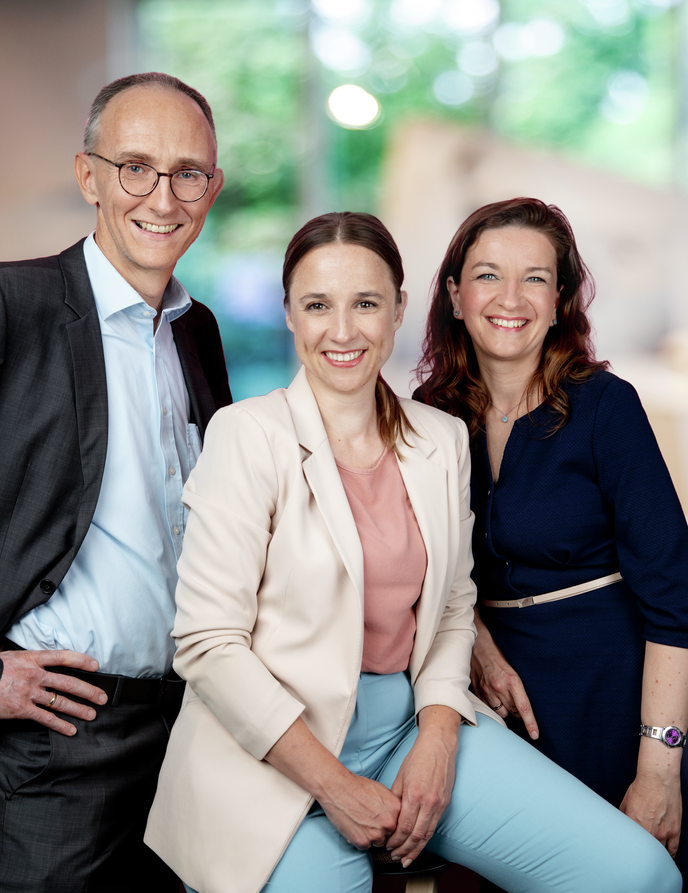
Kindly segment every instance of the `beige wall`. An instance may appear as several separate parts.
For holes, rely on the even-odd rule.
[[[132,37],[135,4],[130,0],[0,0],[0,161],[10,175],[3,179],[0,194],[0,261],[45,255],[60,251],[93,229],[95,212],[82,199],[73,174],[73,157],[80,148],[85,121],[91,102],[101,87],[111,79],[135,70],[135,44]]]

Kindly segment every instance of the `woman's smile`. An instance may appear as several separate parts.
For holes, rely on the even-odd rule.
[[[353,366],[358,364],[365,351],[363,349],[344,353],[333,351],[324,351],[323,353],[331,363],[337,366]]]
[[[527,325],[528,320],[523,318],[517,319],[510,319],[498,317],[488,317],[489,322],[496,327],[503,329],[519,329]]]

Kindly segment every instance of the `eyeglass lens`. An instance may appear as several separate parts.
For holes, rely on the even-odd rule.
[[[125,190],[133,195],[142,196],[149,194],[156,186],[158,175],[152,167],[139,163],[130,163],[123,165],[120,169],[120,181]],[[193,170],[181,170],[174,173],[170,178],[173,193],[178,199],[186,201],[193,201],[203,197],[208,185],[208,177],[204,172]]]

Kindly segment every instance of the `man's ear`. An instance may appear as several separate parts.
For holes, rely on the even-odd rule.
[[[91,205],[97,205],[99,200],[95,178],[94,163],[93,159],[83,152],[78,152],[75,157],[74,169],[75,175],[84,199]]]
[[[209,182],[209,188],[208,190],[211,196],[208,208],[212,207],[217,197],[221,191],[224,185],[224,179],[225,181],[223,170],[216,167],[213,173],[213,177]]]

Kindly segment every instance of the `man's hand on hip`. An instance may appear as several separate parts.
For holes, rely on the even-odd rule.
[[[50,672],[46,667],[68,667],[92,672],[98,669],[98,662],[87,655],[65,650],[61,651],[21,651],[0,651],[0,719],[30,719],[42,724],[55,731],[68,736],[76,734],[75,726],[57,716],[52,710],[84,720],[93,720],[97,714],[92,707],[72,701],[67,695],[76,696],[99,705],[106,704],[107,696],[101,689],[73,676]]]

